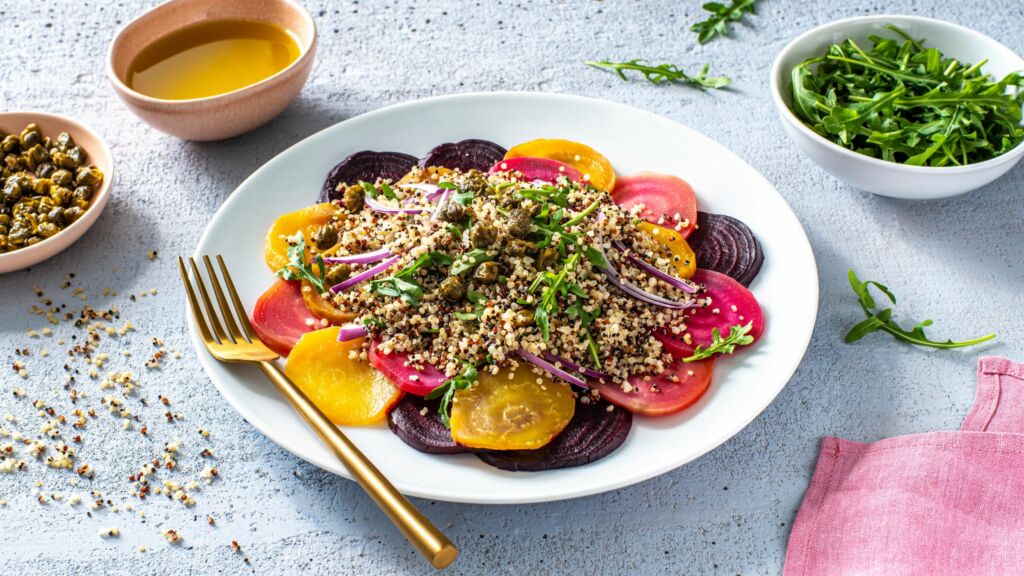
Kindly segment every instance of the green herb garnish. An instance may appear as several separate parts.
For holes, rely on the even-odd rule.
[[[476,381],[478,374],[476,366],[467,362],[463,362],[465,367],[462,373],[448,380],[433,390],[424,397],[425,401],[440,398],[439,414],[442,422],[446,428],[450,428],[450,408],[454,394],[456,390],[467,389]]]
[[[467,298],[473,306],[472,312],[456,312],[453,314],[457,319],[468,322],[477,321],[481,318],[486,308],[486,297],[481,293],[470,289],[467,293]]]
[[[449,273],[452,275],[460,275],[474,269],[480,264],[484,262],[493,260],[494,256],[490,255],[485,249],[475,248],[465,253],[456,260],[452,266]]]
[[[731,79],[723,76],[708,76],[709,65],[705,65],[697,75],[689,75],[682,69],[673,64],[668,63],[659,65],[648,64],[641,60],[636,59],[623,62],[601,61],[588,61],[584,63],[594,67],[614,70],[623,80],[628,80],[625,71],[633,71],[640,72],[646,80],[654,84],[660,84],[664,82],[674,82],[694,85],[703,88],[719,89],[731,85]]]
[[[397,200],[398,198],[396,193],[393,188],[386,183],[381,183],[379,191],[373,184],[364,181],[360,181],[359,184],[363,189],[366,194],[375,199],[380,195],[381,195],[390,200]]]
[[[548,341],[550,337],[550,317],[558,311],[558,298],[567,296],[571,290],[570,283],[566,283],[566,278],[576,267],[580,259],[580,253],[574,253],[567,259],[562,268],[557,274],[549,271],[541,272],[529,288],[529,292],[533,292],[544,285],[540,300],[534,310],[534,319],[541,331],[544,340]],[[578,295],[583,291],[578,285],[572,284],[574,288],[573,293]]]
[[[698,345],[691,356],[684,358],[682,362],[691,362],[704,359],[709,358],[716,354],[720,354],[724,355],[731,354],[735,351],[736,346],[745,346],[751,344],[755,339],[748,334],[752,328],[752,321],[744,325],[734,325],[730,327],[730,331],[728,336],[723,339],[717,327],[712,328],[712,341],[710,345],[706,347]]]
[[[867,318],[852,328],[845,337],[845,343],[852,343],[859,340],[868,334],[880,330],[888,333],[897,339],[915,345],[944,349],[958,348],[976,345],[996,338],[996,334],[992,333],[972,340],[957,342],[950,340],[943,342],[929,340],[924,333],[924,328],[932,325],[932,320],[928,319],[916,325],[909,331],[902,328],[892,320],[892,308],[886,308],[880,311],[876,311],[876,304],[868,289],[873,286],[885,295],[895,305],[896,297],[886,286],[874,281],[860,281],[851,268],[848,273],[850,284]]]
[[[288,263],[276,272],[278,276],[286,280],[306,280],[321,294],[326,293],[329,288],[325,282],[326,268],[322,255],[317,254],[308,264],[305,260],[305,243],[301,231],[297,236],[296,242],[290,245],[287,251]],[[313,268],[314,263],[318,267],[316,272]]]
[[[701,7],[712,14],[707,20],[699,22],[690,27],[690,31],[698,33],[698,42],[703,45],[719,36],[727,37],[729,32],[731,23],[740,21],[745,14],[755,14],[755,0],[732,0],[730,5],[714,2],[706,3]]]
[[[424,293],[422,287],[412,279],[419,270],[432,267],[449,266],[454,260],[446,254],[436,251],[422,254],[414,261],[392,276],[387,278],[372,280],[370,284],[371,290],[380,295],[400,298],[407,303],[413,306],[417,306]]]
[[[898,39],[870,35],[872,47],[865,51],[851,39],[830,46],[825,55],[807,60],[794,68],[791,73],[792,109],[799,118],[817,133],[841,146],[865,155],[893,162],[922,166],[958,166],[980,162],[1004,154],[1024,140],[1021,107],[1024,102],[1024,79],[1017,71],[998,81],[980,70],[986,61],[971,65],[943,56],[936,48],[925,48],[899,28],[889,25],[888,29],[899,35]],[[1007,92],[1012,88],[1017,88],[1015,95]]]

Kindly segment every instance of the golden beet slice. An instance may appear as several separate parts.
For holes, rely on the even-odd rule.
[[[366,425],[383,421],[388,411],[400,398],[402,394],[389,380],[377,372],[368,362],[350,358],[349,353],[361,349],[362,339],[345,342],[337,342],[340,327],[330,327],[303,335],[288,356],[285,372],[300,389],[335,423],[341,425]]]
[[[584,175],[584,180],[601,190],[610,191],[615,187],[616,177],[613,167],[605,156],[587,145],[572,141],[561,139],[537,139],[513,146],[506,154],[504,158],[531,157],[545,158],[562,162],[580,171]]]
[[[340,212],[340,208],[329,203],[322,203],[309,206],[296,211],[282,215],[274,222],[267,235],[265,242],[265,260],[269,268],[274,272],[285,266],[288,262],[287,252],[289,247],[287,238],[294,236],[297,232],[302,232],[308,246],[312,233],[325,224],[331,221],[334,216]],[[308,247],[306,257],[308,260]]]
[[[690,279],[696,271],[696,255],[683,236],[674,230],[643,222],[638,225],[638,229],[652,237],[671,256],[676,276],[683,279]]]
[[[450,422],[452,437],[457,443],[467,447],[497,450],[511,450],[534,449],[546,445],[565,428],[574,414],[575,400],[570,385],[544,377],[540,379],[525,366],[520,366],[510,377],[507,369],[494,376],[482,370],[476,383],[471,388],[457,391],[452,405]]]

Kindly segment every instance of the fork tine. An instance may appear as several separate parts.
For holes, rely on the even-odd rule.
[[[220,343],[228,341],[227,336],[222,327],[205,286],[202,277],[194,259],[190,256],[189,260],[191,268],[195,277],[197,286],[208,314],[212,330]]]
[[[227,329],[230,335],[234,341],[242,341],[243,337],[234,319],[234,316],[225,296],[209,256],[204,255],[203,260],[212,284],[214,294],[220,308],[222,318]]]
[[[233,302],[240,323],[246,335],[251,342],[258,339],[250,322],[245,309],[236,290],[232,279],[220,254],[216,258],[220,267],[221,273],[226,285],[229,294]]]
[[[204,342],[208,345],[215,343],[211,335],[208,327],[197,299],[184,264],[184,260],[179,255],[178,260],[179,270],[193,316],[195,320]]]

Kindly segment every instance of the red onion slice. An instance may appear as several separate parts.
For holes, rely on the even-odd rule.
[[[651,305],[672,309],[686,309],[698,306],[701,303],[696,299],[689,301],[675,301],[643,290],[620,278],[618,273],[612,266],[602,247],[598,246],[598,248],[608,266],[600,269],[606,276],[609,282],[633,298]]]
[[[387,269],[399,260],[399,256],[395,256],[386,260],[380,264],[329,288],[334,293],[344,291],[358,284],[379,274]]]
[[[693,294],[697,292],[697,287],[690,282],[673,276],[660,270],[651,264],[631,253],[627,247],[620,241],[617,240],[612,243],[614,247],[625,254],[628,261],[645,272],[685,292]]]
[[[423,208],[400,208],[386,205],[368,195],[365,198],[365,204],[372,210],[379,213],[396,214],[420,214],[430,210]]]
[[[374,251],[353,255],[338,257],[325,257],[324,262],[332,264],[368,264],[378,262],[392,255],[390,249],[385,247]]]
[[[366,327],[362,325],[352,324],[346,324],[342,326],[341,325],[337,339],[338,342],[345,342],[366,337],[368,333]]]
[[[546,352],[544,357],[547,361],[562,365],[574,372],[582,374],[587,377],[610,382],[613,378],[610,374],[579,365],[563,357],[554,354],[550,352]]]
[[[551,363],[523,349],[518,349],[517,354],[524,360],[544,370],[554,376],[568,382],[581,388],[588,389],[587,383],[583,379],[557,367]]]

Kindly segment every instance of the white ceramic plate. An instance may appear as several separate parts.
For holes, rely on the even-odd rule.
[[[360,150],[394,150],[420,156],[439,143],[477,137],[508,146],[539,137],[564,138],[585,143],[606,154],[621,175],[646,170],[675,174],[691,182],[704,210],[732,215],[746,222],[762,242],[765,257],[763,269],[751,287],[765,311],[768,326],[761,341],[751,351],[719,361],[711,390],[694,406],[677,415],[658,418],[638,418],[624,445],[605,459],[580,467],[535,473],[502,471],[485,465],[472,455],[432,456],[413,450],[392,434],[386,425],[345,431],[404,494],[440,500],[479,503],[522,503],[567,499],[619,488],[662,474],[696,458],[726,441],[754,419],[779,393],[798,366],[811,335],[817,312],[818,282],[814,258],[802,226],[784,200],[766,179],[733,153],[703,135],[663,117],[615,103],[572,96],[520,93],[448,95],[389,107],[342,122],[304,140],[274,158],[245,181],[222,206],[200,240],[195,254],[223,254],[248,310],[274,279],[263,260],[264,234],[277,216],[314,202],[327,172],[347,155]],[[205,370],[228,402],[255,427],[289,452],[326,470],[348,477],[347,471],[255,368],[219,364],[204,351],[193,324],[191,336]]]

